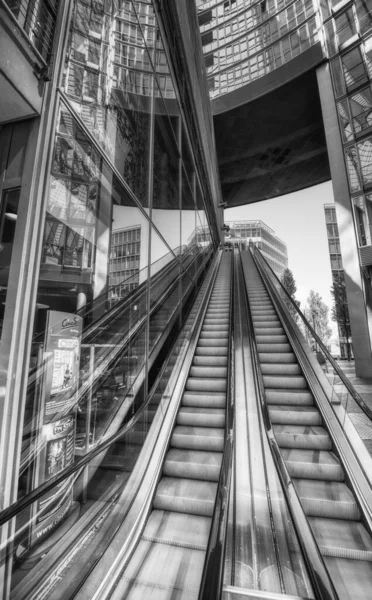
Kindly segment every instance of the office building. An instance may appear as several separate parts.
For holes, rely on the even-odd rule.
[[[223,208],[267,199],[333,178],[341,245],[349,250],[342,257],[350,303],[356,363],[360,375],[370,369],[370,145],[371,18],[364,0],[339,4],[323,0],[319,7],[309,0],[233,0],[194,2],[187,0],[0,0],[0,512],[1,534],[0,597],[6,600],[160,598],[197,598],[201,588],[217,599],[224,584],[226,594],[252,593],[322,598],[321,591],[340,585],[367,593],[372,583],[370,555],[372,533],[364,506],[372,507],[372,498],[361,496],[363,470],[349,447],[342,445],[326,410],[318,411],[321,372],[280,309],[282,301],[255,245],[250,252],[224,251]],[[235,239],[255,238],[277,271],[286,263],[286,247],[266,226],[234,222]],[[321,443],[326,464],[286,461],[299,486],[297,499],[278,483],[286,460],[279,447],[318,450]],[[281,469],[266,443],[265,432],[277,434]],[[281,398],[289,383],[303,405],[299,411]],[[262,390],[285,406],[267,412]],[[336,534],[325,545],[320,537],[331,523]],[[322,502],[312,482],[320,480]],[[358,215],[356,235],[352,210]]]
[[[248,248],[250,240],[258,247],[268,263],[280,279],[284,271],[288,266],[287,248],[285,243],[276,236],[274,231],[263,222],[259,220],[257,221],[226,221],[226,225],[229,227],[229,231],[225,238],[225,242],[231,243],[244,249]]]
[[[228,208],[279,196],[332,179],[353,338],[357,374],[367,376],[371,373],[372,333],[371,243],[365,232],[370,232],[370,202],[372,179],[372,87],[372,8],[367,0],[340,1],[336,0],[285,2],[281,0],[250,1],[234,0],[219,2],[196,0],[197,10],[214,119],[216,144],[223,198]]]

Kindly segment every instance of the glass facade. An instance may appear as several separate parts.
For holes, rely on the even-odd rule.
[[[343,267],[341,250],[338,224],[337,222],[336,209],[334,204],[326,204],[324,207],[326,227],[328,242],[331,269],[332,273],[332,279],[333,283],[345,283],[345,275]],[[340,358],[346,359],[348,355],[347,348],[347,340],[342,334],[340,325],[338,323],[338,334],[340,345]],[[350,346],[351,350],[352,352],[352,346]]]
[[[313,0],[297,0],[291,2],[280,0],[217,2],[199,0],[197,3],[200,28],[211,99],[230,92],[278,68],[320,40],[319,36]]]
[[[2,366],[9,360],[12,338],[10,313],[28,272],[24,267],[30,249],[19,255],[20,242],[28,231],[33,246],[34,294],[28,287],[23,309],[29,311],[23,344],[18,345],[17,352],[23,355],[24,391],[15,404],[13,391],[3,386],[4,402],[12,407],[12,458],[12,468],[3,473],[10,503],[19,500],[66,469],[113,434],[137,412],[150,394],[163,393],[168,384],[159,378],[164,360],[186,319],[219,242],[216,215],[209,190],[213,188],[195,155],[191,136],[199,131],[197,122],[191,122],[181,109],[180,88],[185,99],[185,82],[174,70],[167,40],[163,39],[154,1],[99,1],[73,0],[70,12],[64,4],[58,28],[61,63],[54,64],[53,95],[43,109],[49,130],[39,154],[28,151],[33,121],[22,121],[0,128],[1,207],[0,248]],[[15,525],[15,560],[11,560],[4,586],[17,586],[27,572],[28,557],[37,555],[41,543],[47,553],[64,528],[83,519],[89,504],[101,497],[124,469],[115,465],[115,451],[108,457],[105,450],[96,462],[33,504]],[[147,412],[135,435],[121,442],[127,465],[134,465],[152,422]],[[26,207],[32,202],[28,186],[37,172],[37,207],[34,228],[29,224]],[[8,3],[15,17],[36,3]],[[187,336],[173,350],[173,359],[186,350]],[[59,2],[37,3],[50,6],[56,18]],[[5,588],[1,588],[0,597],[8,597]],[[18,268],[18,279],[11,274]],[[8,503],[2,496],[2,508]]]

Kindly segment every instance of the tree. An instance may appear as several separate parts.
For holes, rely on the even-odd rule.
[[[297,288],[294,277],[292,271],[288,268],[286,268],[283,273],[281,278],[281,282],[284,287],[288,293],[297,305],[300,306],[300,302],[296,300],[295,295]],[[289,299],[288,299],[286,295],[284,297],[284,301],[291,315],[295,322],[298,322],[298,314]]]
[[[307,299],[307,306],[304,312],[306,318],[324,344],[327,345],[332,334],[332,330],[329,326],[328,319],[329,308],[323,301],[321,296],[313,290],[311,290]],[[306,336],[308,341],[311,346],[318,350],[318,346],[316,340],[311,336],[310,332],[306,328]]]
[[[331,312],[331,317],[333,321],[337,322],[339,330],[339,333],[346,339],[347,357],[349,362],[351,359],[351,346],[349,340],[351,336],[351,330],[345,283],[343,280],[336,280],[331,288],[331,292],[334,302]]]

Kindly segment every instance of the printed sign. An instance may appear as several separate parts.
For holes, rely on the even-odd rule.
[[[79,316],[50,310],[48,320],[47,337],[45,350],[47,365],[45,386],[44,405],[45,416],[43,421],[48,422],[64,415],[71,411],[76,406],[76,393],[78,381],[80,350],[80,343],[82,327],[82,320]]]

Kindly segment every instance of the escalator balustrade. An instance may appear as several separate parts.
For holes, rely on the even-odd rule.
[[[342,600],[365,600],[371,595],[372,577],[372,540],[361,519],[361,514],[353,493],[346,481],[344,471],[322,417],[268,293],[250,254],[242,252],[249,300],[267,401],[274,433],[301,502],[337,592]]]
[[[138,545],[120,581],[120,592],[115,597],[128,599],[154,597],[158,599],[173,597],[191,600],[198,595],[216,495],[224,444],[224,435],[228,361],[230,301],[231,255],[225,253],[222,258],[205,316],[196,349],[165,459],[162,474],[155,493],[152,510]]]

